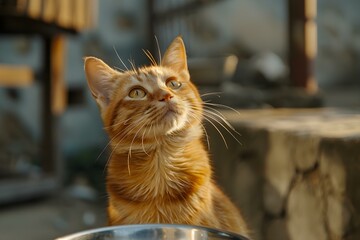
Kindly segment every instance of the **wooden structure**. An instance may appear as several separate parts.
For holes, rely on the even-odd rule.
[[[40,179],[0,179],[0,202],[5,202],[22,199],[36,195],[48,193],[54,191],[60,186],[62,173],[62,163],[56,146],[57,116],[63,112],[66,106],[66,94],[67,92],[64,79],[65,39],[65,34],[76,34],[85,29],[93,27],[96,20],[96,16],[97,4],[96,0],[21,0],[15,1],[11,0],[0,1],[0,37],[19,35],[24,35],[28,37],[36,36],[40,36],[42,40],[42,69],[39,75],[42,89],[42,120],[40,124],[42,128],[41,159],[42,175]],[[32,69],[26,66],[12,66],[0,63],[0,87],[16,87],[29,85],[33,82],[35,74]]]
[[[0,10],[2,16],[6,16],[10,19],[17,19],[22,18],[32,22],[38,22],[38,24],[45,23],[49,26],[56,27],[51,29],[61,28],[69,30],[80,31],[91,28],[94,26],[97,20],[97,4],[96,0],[5,0],[1,1]],[[36,25],[33,24],[28,26],[29,28],[28,32],[31,32]],[[14,27],[11,31],[17,31]]]
[[[317,86],[314,75],[314,62],[317,52],[317,29],[315,20],[316,18],[317,10],[316,6],[317,2],[316,0],[288,0],[288,43],[289,59],[290,79],[293,86],[306,89],[308,92],[313,93],[317,91]]]

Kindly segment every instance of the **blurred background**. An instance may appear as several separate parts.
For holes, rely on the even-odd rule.
[[[181,35],[186,45],[191,76],[206,101],[213,103],[216,110],[225,115],[240,134],[241,146],[223,129],[228,148],[211,124],[206,125],[210,139],[210,151],[214,158],[216,178],[222,187],[243,211],[256,239],[360,239],[359,225],[360,193],[360,119],[359,115],[360,99],[360,1],[355,0],[194,0],[0,0],[0,232],[3,239],[50,239],[78,231],[106,225],[105,163],[108,157],[107,141],[97,107],[88,90],[83,69],[83,56],[97,56],[113,67],[124,68],[117,53],[129,68],[131,60],[137,66],[146,65],[150,62],[142,50],[147,48],[157,60],[175,36]],[[225,105],[237,110],[239,114],[219,105]]]

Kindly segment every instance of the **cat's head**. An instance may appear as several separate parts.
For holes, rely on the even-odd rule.
[[[196,88],[190,81],[190,76],[188,71],[185,47],[181,37],[177,37],[170,45],[166,51],[160,64],[122,72],[113,69],[106,64],[101,60],[94,57],[89,57],[85,58],[85,71],[89,87],[95,100],[97,101],[105,127],[111,135],[128,135],[142,137],[150,135],[167,135],[187,129],[195,125],[199,125],[202,118],[202,101]]]

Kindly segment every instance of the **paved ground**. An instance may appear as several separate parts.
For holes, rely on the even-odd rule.
[[[0,206],[0,239],[9,240],[20,240],[24,239],[31,240],[47,240],[83,230],[105,226],[106,224],[106,218],[105,203],[91,202],[62,196],[60,197],[51,197],[34,200],[29,202],[10,205]]]

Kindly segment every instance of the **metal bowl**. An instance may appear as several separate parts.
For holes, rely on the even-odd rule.
[[[141,225],[126,225],[110,227],[100,228],[81,232],[56,239],[57,240],[166,240],[216,240],[246,240],[248,239],[234,233],[224,232],[214,229],[202,227],[186,225],[160,224],[143,224]]]

